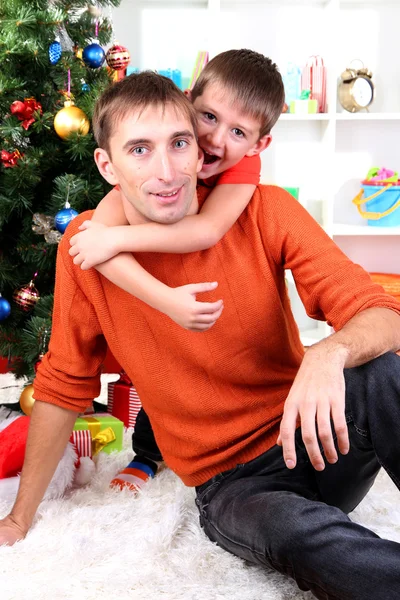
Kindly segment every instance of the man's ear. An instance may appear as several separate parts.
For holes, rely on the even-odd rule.
[[[264,150],[271,144],[272,140],[272,135],[270,134],[266,134],[266,135],[260,138],[257,142],[246,154],[246,156],[253,156],[259,154]]]
[[[190,89],[185,89],[184,92],[185,96],[187,97],[189,101],[192,101],[192,93]]]
[[[113,165],[107,151],[102,148],[96,148],[94,154],[94,159],[100,173],[104,178],[109,183],[114,186],[119,183],[118,179],[115,174]]]
[[[195,172],[199,173],[202,169],[203,164],[204,160],[204,154],[202,149],[198,145],[198,156],[197,171]]]

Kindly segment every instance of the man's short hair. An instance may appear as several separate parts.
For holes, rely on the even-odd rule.
[[[195,109],[183,93],[171,80],[152,71],[144,71],[140,73],[132,74],[117,82],[110,85],[103,93],[98,100],[95,107],[92,122],[94,135],[98,146],[104,149],[110,154],[110,148],[109,143],[114,130],[119,121],[125,117],[129,112],[137,110],[141,111],[150,106],[160,106],[164,108],[168,105],[174,106],[178,114],[184,115],[192,125],[194,133],[197,137],[197,123]]]
[[[205,66],[192,90],[192,101],[203,94],[207,86],[214,83],[223,86],[229,95],[231,92],[231,100],[241,106],[243,113],[260,121],[260,137],[270,133],[271,129],[278,119],[282,111],[284,103],[284,88],[282,78],[275,63],[263,55],[254,51],[246,49],[224,51],[215,57]]]

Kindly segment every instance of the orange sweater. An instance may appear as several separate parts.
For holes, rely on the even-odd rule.
[[[291,268],[308,314],[315,319],[326,319],[338,330],[358,311],[374,306],[388,307],[400,313],[400,304],[375,284],[359,266],[352,264],[294,198],[278,187],[260,186],[238,221],[217,245],[209,250],[186,254],[137,253],[136,257],[147,270],[170,286],[214,280],[220,282],[217,291],[204,295],[202,299],[224,298],[224,311],[214,327],[204,333],[190,332],[180,327],[167,317],[113,285],[95,270],[83,271],[74,265],[68,253],[69,239],[90,213],[83,213],[72,222],[59,246],[52,334],[48,353],[42,361],[34,383],[36,399],[56,404],[75,411],[83,411],[99,393],[99,375],[108,342],[113,354],[134,382],[153,427],[158,444],[168,465],[190,486],[199,485],[217,473],[254,458],[275,444],[284,403],[303,356],[298,329],[291,313],[283,269]],[[207,190],[199,189],[199,200],[203,201]]]

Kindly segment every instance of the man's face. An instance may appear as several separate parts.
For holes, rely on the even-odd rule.
[[[118,184],[127,202],[127,217],[132,224],[150,221],[167,224],[177,222],[190,212],[197,212],[196,186],[197,178],[202,162],[194,132],[189,120],[172,105],[164,106],[149,106],[141,111],[135,110],[125,116],[115,127],[109,143],[111,158],[103,149],[98,149],[95,155],[97,164],[101,173],[113,185]]]
[[[251,156],[258,153],[268,146],[272,136],[264,136],[260,141],[260,124],[258,120],[243,113],[240,106],[232,100],[232,93],[227,91],[223,86],[214,83],[207,85],[202,95],[194,100],[193,105],[197,112],[198,124],[198,134],[199,144],[204,153],[204,163],[198,177],[204,179],[222,173],[239,162],[245,156]]]

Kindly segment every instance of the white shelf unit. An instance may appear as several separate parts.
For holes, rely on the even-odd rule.
[[[254,49],[272,58],[284,73],[289,60],[302,67],[310,55],[319,54],[323,56],[327,69],[328,113],[314,115],[282,115],[273,131],[273,144],[262,155],[262,182],[300,189],[300,201],[348,256],[369,271],[400,272],[400,228],[369,227],[351,202],[360,189],[360,183],[372,165],[400,170],[400,71],[396,68],[398,25],[400,21],[400,0],[123,0],[120,6],[112,11],[117,40],[130,49],[133,67],[157,69],[179,68],[184,76],[190,77],[198,50],[208,50],[211,57],[224,50],[245,47]],[[351,114],[343,110],[337,99],[337,88],[340,75],[353,59],[361,59],[372,72],[376,88],[376,98],[369,111]],[[313,343],[331,332],[326,324],[313,321],[306,315],[290,274],[288,278],[292,307],[305,344]]]

